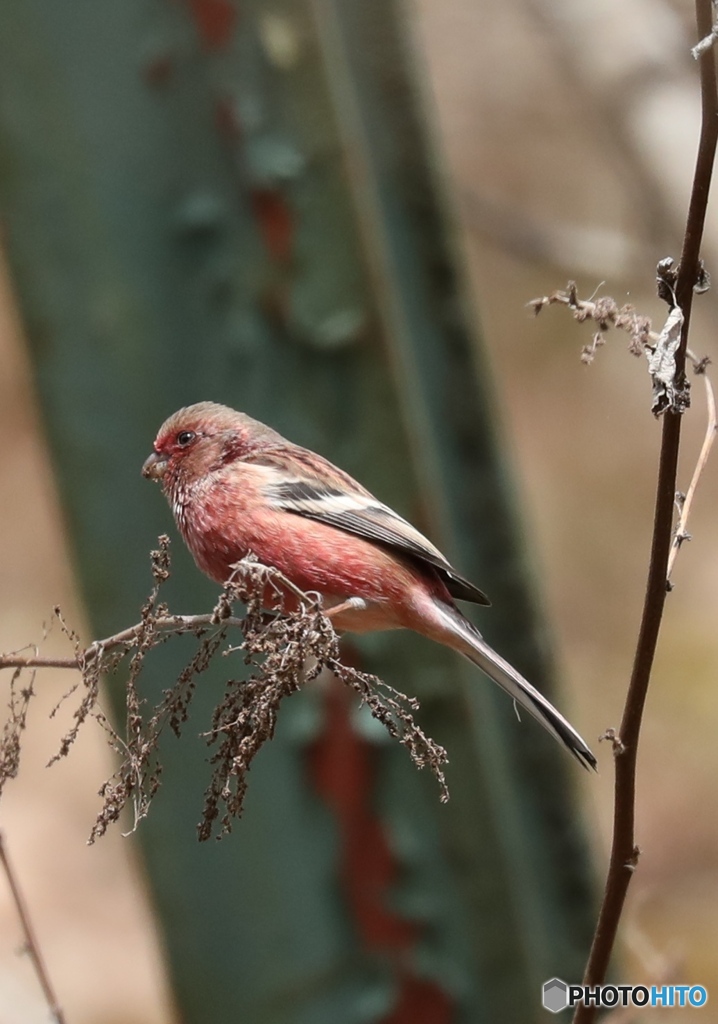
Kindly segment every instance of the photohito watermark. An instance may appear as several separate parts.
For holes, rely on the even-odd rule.
[[[593,986],[571,985],[558,978],[552,978],[544,983],[542,990],[542,1005],[552,1013],[558,1013],[567,1008],[572,1008],[579,1004],[604,1008],[626,1007],[630,1006],[637,1007],[665,1008],[682,1007],[701,1008],[708,1002],[708,991],[703,985],[609,985]]]

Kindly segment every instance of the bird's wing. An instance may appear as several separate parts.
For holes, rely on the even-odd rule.
[[[273,481],[266,490],[266,497],[275,508],[307,517],[372,541],[437,570],[453,598],[484,605],[491,604],[486,595],[458,573],[435,546],[430,543],[422,534],[391,509],[380,502],[349,477],[313,453],[306,453],[311,459],[311,476],[289,474],[282,479]],[[258,461],[280,467],[288,473],[286,460],[272,459],[265,451]]]

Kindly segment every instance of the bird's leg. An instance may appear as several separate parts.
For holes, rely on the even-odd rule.
[[[366,601],[359,597],[351,597],[342,602],[327,609],[322,612],[328,618],[332,618],[339,614],[349,611],[364,611],[368,607]]]

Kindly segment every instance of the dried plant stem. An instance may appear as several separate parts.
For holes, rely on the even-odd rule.
[[[9,668],[58,668],[80,670],[98,656],[119,648],[127,648],[140,638],[145,627],[143,623],[139,623],[114,635],[92,643],[89,647],[72,657],[60,658],[43,657],[38,655],[27,656],[16,654],[0,655],[0,669]],[[220,620],[213,614],[200,614],[196,615],[176,615],[160,617],[152,621],[154,629],[167,634],[180,635],[186,633],[193,633],[200,629],[217,625],[241,627],[244,620],[231,616]]]
[[[38,656],[0,655],[0,669],[7,668],[19,669],[30,668],[49,668],[78,669],[80,666],[77,658],[73,657],[57,658]]]
[[[45,998],[53,1018],[56,1024],[65,1024],[65,1018],[51,983],[47,969],[42,956],[39,944],[30,920],[28,911],[20,889],[19,883],[12,869],[7,853],[4,834],[0,831],[0,863],[5,873],[22,928],[25,942],[25,949],[31,959]]]
[[[667,570],[667,579],[670,580],[675,560],[683,542],[688,539],[687,524],[697,487],[708,460],[718,429],[718,421],[716,417],[716,405],[714,392],[708,375],[703,372],[708,412],[708,420],[704,439],[688,490],[680,501],[678,521],[675,530],[673,543],[669,558]],[[689,357],[696,364],[695,357],[689,352]]]
[[[664,415],[655,506],[653,536],[646,592],[635,658],[618,739],[614,744],[616,773],[613,836],[609,868],[602,905],[584,977],[584,984],[591,986],[604,983],[629,885],[640,853],[635,841],[635,793],[638,744],[642,719],[666,597],[668,561],[673,541],[673,518],[681,424],[681,415],[669,409]],[[696,280],[710,184],[718,139],[718,102],[715,63],[709,50],[700,59],[702,110],[701,135],[676,290],[676,301],[683,314],[681,341],[676,357],[675,383],[680,384],[684,371],[694,284]],[[699,39],[709,34],[712,27],[712,0],[696,0],[696,13]],[[599,1008],[579,1004],[573,1018],[574,1024],[592,1024]]]
[[[86,720],[93,719],[101,726],[120,760],[117,769],[99,790],[104,802],[89,836],[92,843],[130,806],[133,810],[132,832],[147,814],[161,781],[160,739],[167,730],[179,738],[188,719],[198,680],[217,657],[228,657],[234,667],[240,657],[240,673],[233,667],[203,737],[214,750],[209,759],[211,773],[198,830],[200,840],[226,835],[242,812],[252,761],[263,745],[273,737],[281,703],[326,669],[357,694],[370,712],[407,751],[417,768],[428,767],[439,783],[441,800],[449,799],[443,767],[447,762],[446,751],[425,734],[412,715],[420,708],[417,701],[388,686],[379,678],[341,662],[338,636],[330,621],[337,608],[323,612],[320,594],[304,592],[274,568],[262,565],[250,554],[236,564],[211,613],[198,615],[172,615],[160,600],[160,588],[170,574],[169,537],[163,536],[151,557],[154,585],[136,624],[85,648],[56,607],[55,615],[74,648],[74,656],[58,660],[16,650],[0,656],[0,668],[11,668],[10,714],[0,736],[0,793],[5,782],[17,775],[29,701],[35,692],[31,684],[20,688],[23,671],[52,666],[76,670],[80,676],[62,701],[79,691],[81,698],[51,764],[68,754]],[[178,634],[190,634],[196,641],[194,654],[154,706],[141,691],[146,657],[158,646]],[[100,707],[100,676],[121,673],[125,676],[125,735],[120,735]],[[232,626],[239,635],[239,643],[229,645],[228,634]],[[247,613],[240,619],[233,614],[235,604],[243,605]]]

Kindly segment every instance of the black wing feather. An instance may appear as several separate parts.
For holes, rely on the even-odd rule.
[[[378,502],[365,492],[360,492],[355,496],[338,488],[301,479],[282,482],[272,489],[272,500],[285,510],[357,535],[394,550],[436,570],[444,581],[450,594],[457,599],[483,605],[491,604],[485,594],[458,573],[437,549],[413,527],[386,506]],[[360,503],[349,508],[341,508],[342,504],[355,498]]]

